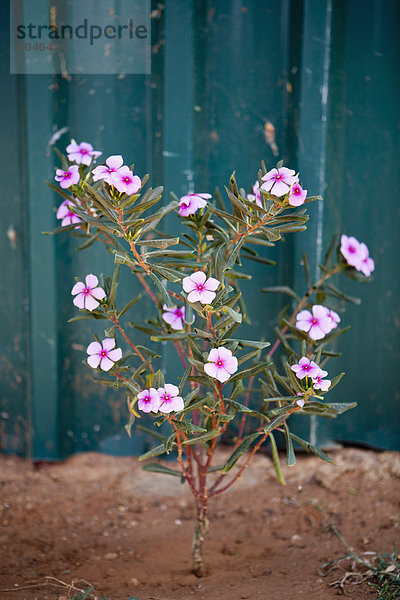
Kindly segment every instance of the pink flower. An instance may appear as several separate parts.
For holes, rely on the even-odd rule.
[[[83,222],[81,218],[76,215],[71,209],[70,206],[73,206],[75,201],[76,204],[80,204],[78,200],[75,197],[74,202],[68,199],[62,202],[58,208],[56,215],[57,219],[62,219],[61,226],[65,226],[70,225],[75,223],[79,223]],[[76,227],[79,228],[79,226]]]
[[[108,183],[108,184],[113,185],[116,177],[120,169],[123,165],[123,159],[121,155],[112,155],[106,159],[106,165],[101,165],[92,170],[93,177],[93,181],[97,181],[102,179]]]
[[[70,144],[67,146],[66,150],[68,154],[68,160],[75,163],[79,164],[90,165],[93,157],[96,159],[103,153],[95,150],[94,152],[92,145],[88,143],[84,142],[77,144],[73,139]]]
[[[299,206],[303,204],[306,198],[307,194],[307,190],[303,190],[299,183],[297,182],[292,186],[288,199],[290,205],[293,206]]]
[[[252,188],[253,192],[253,194],[247,194],[247,199],[250,201],[255,201],[258,206],[262,207],[261,193],[259,183],[260,182],[256,181]]]
[[[296,321],[296,328],[302,331],[308,332],[309,337],[314,340],[318,340],[324,338],[326,334],[330,332],[333,328],[332,319],[329,315],[329,309],[321,305],[314,305],[312,308],[312,313],[308,310],[304,310],[297,314]]]
[[[196,271],[191,275],[184,278],[182,282],[184,291],[188,294],[187,298],[189,302],[194,302],[198,301],[204,304],[210,304],[216,296],[215,290],[219,287],[220,281],[211,277],[207,279],[205,273],[201,271]]]
[[[215,378],[221,382],[226,382],[230,377],[233,374],[238,370],[238,362],[237,358],[233,356],[231,351],[224,347],[218,347],[211,350],[207,358],[208,362],[204,366],[204,370],[210,377]]]
[[[349,237],[343,234],[341,237],[341,245],[340,250],[345,259],[349,265],[354,267],[358,270],[360,270],[363,257],[361,246],[359,241],[354,237]]]
[[[81,282],[77,282],[73,287],[70,293],[76,297],[72,300],[74,305],[81,309],[85,308],[87,310],[92,311],[100,305],[98,301],[106,297],[106,293],[102,287],[98,287],[98,278],[92,274],[88,274],[85,279],[85,283]]]
[[[354,267],[357,271],[362,271],[365,276],[369,277],[376,267],[373,260],[369,255],[369,250],[365,243],[361,243],[353,236],[349,237],[343,234],[341,237],[341,244],[340,251],[349,265]]]
[[[305,404],[305,399],[302,397],[303,398],[299,398],[296,402],[296,404],[302,408]],[[302,396],[303,395],[299,392],[297,394],[298,396]]]
[[[121,193],[125,193],[129,195],[135,194],[141,187],[141,179],[137,176],[133,174],[129,167],[125,166],[120,167],[117,172],[113,176],[113,184],[116,189]]]
[[[173,411],[177,412],[183,410],[184,406],[183,400],[179,395],[179,389],[177,386],[170,384],[165,384],[164,388],[158,388],[157,392],[161,403],[159,407],[160,412],[165,413],[169,413]]]
[[[186,217],[192,214],[195,214],[198,209],[203,208],[207,205],[207,199],[210,199],[212,196],[206,193],[195,193],[191,194],[188,194],[180,198],[179,205],[179,213],[182,217]]]
[[[331,329],[332,329],[336,328],[338,324],[341,320],[340,316],[334,311],[332,310],[328,310],[328,316],[331,320]]]
[[[369,252],[368,248],[365,243],[360,243],[360,251],[362,258],[360,269],[363,273],[365,276],[369,277],[374,270],[375,270],[375,266],[374,261],[370,256],[369,258]]]
[[[185,312],[185,306],[179,307],[176,306],[172,308],[168,308],[166,304],[163,304],[163,310],[165,311],[162,315],[163,320],[170,325],[172,329],[177,330],[182,330],[184,326]]]
[[[272,169],[261,178],[265,182],[260,188],[276,196],[280,197],[285,195],[293,184],[297,183],[298,180],[295,174],[295,171],[284,167],[277,169]]]
[[[161,401],[158,393],[155,388],[151,387],[150,389],[145,389],[137,395],[138,401],[138,408],[146,413],[152,412],[157,413],[160,407]]]
[[[68,188],[72,185],[78,184],[80,178],[79,171],[79,167],[76,165],[71,165],[66,172],[65,170],[59,169],[56,170],[55,180],[60,182],[60,187],[64,189]]]
[[[315,390],[319,389],[323,391],[328,391],[328,390],[331,385],[331,380],[325,379],[322,378],[329,374],[325,371],[321,370],[321,373],[317,376],[312,378],[313,382],[313,386]]]
[[[90,366],[95,369],[100,365],[100,369],[104,371],[109,371],[122,356],[122,352],[120,348],[114,348],[116,342],[115,342],[114,338],[106,338],[101,343],[97,342],[93,342],[88,346],[87,351],[89,355],[87,361]]]
[[[295,373],[297,378],[302,379],[307,376],[313,378],[317,377],[321,372],[320,368],[314,361],[310,361],[307,357],[302,357],[298,364],[291,365],[291,370]]]

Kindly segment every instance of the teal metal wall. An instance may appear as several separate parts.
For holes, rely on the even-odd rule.
[[[142,452],[149,441],[139,432],[130,440],[122,430],[126,419],[125,398],[91,383],[90,373],[81,363],[93,326],[65,322],[74,315],[70,293],[73,277],[112,269],[109,258],[97,247],[78,254],[68,236],[46,237],[40,233],[57,225],[54,210],[58,200],[44,183],[54,174],[54,156],[46,147],[55,130],[68,126],[68,134],[59,141],[63,148],[70,137],[90,141],[107,155],[118,152],[134,163],[137,173],[151,172],[152,184],[162,184],[179,195],[193,189],[205,192],[225,183],[234,168],[243,187],[252,185],[262,157],[270,167],[279,159],[299,170],[307,190],[324,195],[326,201],[312,207],[308,231],[277,246],[267,255],[280,261],[277,268],[248,265],[254,281],[246,285],[254,318],[250,328],[271,340],[274,317],[284,301],[275,295],[256,301],[250,290],[278,283],[291,283],[300,293],[305,289],[300,262],[302,253],[307,249],[314,270],[333,231],[342,230],[367,242],[376,261],[375,281],[365,287],[346,282],[346,291],[363,297],[362,307],[348,307],[343,320],[353,325],[342,347],[343,357],[331,369],[347,371],[345,378],[329,398],[360,403],[336,422],[298,418],[297,430],[320,444],[340,440],[393,449],[400,449],[400,402],[398,389],[399,337],[399,281],[396,260],[399,249],[399,119],[396,105],[400,86],[398,21],[399,5],[395,0],[228,1],[168,0],[163,9],[155,3],[152,20],[152,75],[55,77],[39,76],[12,76],[8,74],[8,16],[6,3],[0,3],[2,163],[0,251],[1,260],[0,433],[2,450],[41,459],[58,459],[77,451],[94,450],[125,454]],[[263,133],[265,120],[274,124],[279,156],[275,156]],[[126,297],[138,291],[134,279],[124,272],[121,288]],[[176,368],[168,355],[163,356],[164,369]],[[150,304],[142,308],[150,316]]]

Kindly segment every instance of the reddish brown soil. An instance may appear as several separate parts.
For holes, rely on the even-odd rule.
[[[56,580],[88,590],[81,578],[93,586],[93,594],[83,598],[105,597],[115,600],[136,596],[141,600],[185,600],[189,599],[226,600],[256,599],[271,600],[328,600],[336,598],[340,590],[330,585],[345,573],[338,569],[325,578],[319,576],[320,564],[346,554],[345,548],[330,530],[324,518],[311,504],[311,498],[320,504],[348,541],[359,551],[391,551],[400,541],[400,454],[345,449],[332,452],[336,465],[325,463],[314,457],[300,457],[295,467],[284,469],[288,484],[284,488],[277,483],[269,458],[258,456],[234,488],[210,502],[210,531],[206,541],[207,576],[198,580],[190,571],[190,552],[192,529],[192,500],[185,487],[167,476],[143,472],[134,458],[119,458],[91,453],[73,457],[63,464],[44,465],[37,471],[27,462],[14,458],[0,457],[0,513],[1,529],[0,598],[5,600],[73,598],[76,593]],[[344,587],[349,599],[356,600],[376,599],[378,595],[364,583]]]

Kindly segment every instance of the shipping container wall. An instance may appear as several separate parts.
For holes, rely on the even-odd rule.
[[[328,398],[335,401],[357,401],[359,406],[334,422],[298,417],[293,427],[316,443],[350,442],[390,449],[400,449],[400,401],[398,389],[399,333],[399,281],[396,260],[399,250],[399,119],[396,105],[400,86],[399,5],[395,0],[303,1],[169,0],[164,6],[154,3],[152,14],[152,75],[82,76],[9,75],[9,16],[6,3],[1,3],[2,165],[0,251],[1,255],[0,438],[1,450],[37,459],[61,459],[75,452],[90,450],[120,454],[138,454],[153,442],[137,429],[130,440],[123,427],[127,419],[126,397],[112,389],[93,385],[89,369],[83,365],[86,346],[103,328],[90,322],[66,323],[76,314],[70,292],[75,276],[82,277],[88,272],[112,274],[112,258],[99,246],[77,253],[76,240],[67,235],[43,236],[58,224],[54,213],[60,199],[45,184],[53,179],[56,157],[48,142],[61,128],[69,128],[56,144],[63,150],[71,138],[89,141],[105,155],[122,154],[140,176],[149,171],[152,186],[164,184],[166,202],[172,190],[179,196],[189,191],[212,192],[217,185],[222,189],[234,169],[243,188],[252,187],[262,158],[271,169],[279,159],[298,171],[309,193],[324,195],[324,201],[310,205],[309,229],[266,251],[265,255],[279,262],[277,266],[244,264],[253,279],[244,285],[252,320],[245,333],[273,341],[274,319],[287,300],[276,295],[255,295],[258,289],[269,285],[290,284],[301,294],[306,290],[301,257],[306,250],[314,275],[333,234],[341,231],[366,241],[377,263],[373,282],[363,286],[346,280],[343,290],[362,299],[361,306],[347,305],[342,321],[353,326],[340,345],[343,356],[329,367],[336,372],[346,371],[346,377]],[[121,270],[121,305],[140,290],[138,280]],[[162,366],[174,379],[181,374],[172,356],[161,345]],[[140,319],[152,318],[152,304],[140,301]],[[86,0],[87,16],[95,15],[96,1]],[[178,219],[168,217],[169,228],[178,230]],[[45,17],[51,3],[43,0],[42,9]],[[134,340],[143,344],[144,335],[137,331]]]

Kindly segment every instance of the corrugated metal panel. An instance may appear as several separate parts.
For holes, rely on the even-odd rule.
[[[254,281],[246,285],[253,321],[249,329],[271,340],[273,320],[283,301],[275,295],[255,301],[251,289],[286,282],[303,291],[300,261],[303,250],[308,250],[314,271],[322,248],[335,230],[342,229],[366,241],[377,260],[375,281],[361,290],[349,281],[346,290],[364,297],[363,307],[349,307],[343,319],[352,323],[341,362],[331,368],[348,371],[345,381],[335,391],[335,399],[356,399],[361,406],[334,422],[299,420],[298,430],[321,443],[342,439],[399,449],[399,398],[396,394],[398,347],[398,279],[392,271],[398,245],[398,209],[393,191],[398,187],[399,126],[395,102],[399,86],[399,44],[396,31],[398,3],[375,1],[361,2],[307,1],[207,2],[173,1],[153,15],[153,60],[151,76],[72,76],[70,80],[42,76],[20,77],[7,75],[7,44],[3,51],[3,86],[9,93],[3,101],[4,130],[11,141],[2,163],[12,164],[4,190],[0,247],[6,268],[1,283],[6,319],[2,332],[1,362],[2,398],[2,449],[23,454],[29,453],[29,422],[34,428],[33,457],[59,458],[74,452],[92,449],[126,454],[141,452],[148,442],[141,433],[129,440],[122,429],[126,418],[125,397],[93,385],[89,373],[81,364],[85,348],[94,331],[92,325],[65,322],[75,314],[70,295],[73,277],[112,270],[111,262],[102,249],[93,247],[80,255],[68,236],[44,237],[41,232],[57,224],[53,211],[58,199],[45,187],[45,179],[52,176],[53,158],[46,155],[46,144],[55,129],[68,126],[68,136],[90,141],[107,155],[118,152],[134,162],[137,173],[151,172],[153,185],[162,183],[179,194],[189,190],[208,191],[224,184],[235,167],[241,185],[251,187],[262,157],[271,167],[280,157],[300,171],[308,191],[325,193],[325,203],[313,207],[308,232],[279,245],[268,255],[280,261],[278,268],[249,266]],[[126,299],[139,290],[135,279],[123,271],[121,287]],[[279,156],[263,135],[266,120],[274,125]],[[16,250],[6,235],[11,223],[18,233]],[[170,356],[163,356],[163,367],[179,374]],[[142,304],[145,316],[151,316],[151,304]],[[6,33],[8,22],[5,14],[1,24]],[[18,203],[9,204],[9,198],[18,198]]]

